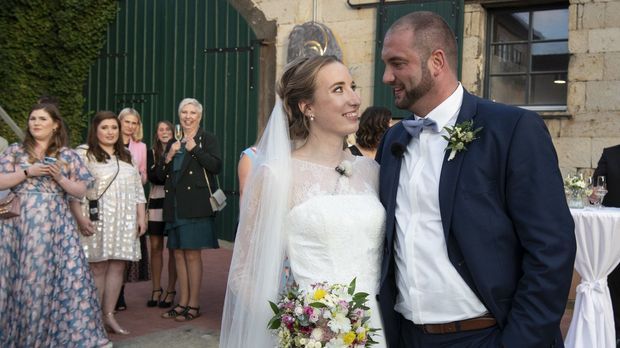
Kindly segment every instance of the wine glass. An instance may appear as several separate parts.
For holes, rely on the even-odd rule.
[[[596,206],[599,210],[601,208],[603,199],[604,197],[608,192],[607,188],[606,187],[606,177],[604,176],[598,176],[597,179],[597,184],[594,191],[595,195],[597,198]]]
[[[176,124],[175,127],[174,132],[174,136],[177,141],[181,141],[183,137],[183,132],[180,124]]]

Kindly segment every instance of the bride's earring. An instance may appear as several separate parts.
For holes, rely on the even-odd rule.
[[[310,121],[314,121],[315,117],[314,114],[309,114],[308,116],[310,120]]]

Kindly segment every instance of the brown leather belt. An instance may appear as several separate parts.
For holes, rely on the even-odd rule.
[[[486,315],[480,317],[464,320],[447,323],[437,324],[426,324],[420,325],[416,324],[416,326],[428,334],[442,334],[478,330],[488,328],[497,325],[496,319],[490,315]]]

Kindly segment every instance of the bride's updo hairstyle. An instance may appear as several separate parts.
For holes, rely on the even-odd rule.
[[[308,137],[310,124],[309,115],[305,115],[303,110],[301,110],[299,104],[303,101],[311,104],[314,100],[314,95],[316,87],[316,81],[319,71],[325,66],[334,62],[341,63],[337,57],[329,55],[323,56],[301,57],[294,60],[285,67],[284,72],[279,82],[277,92],[280,97],[289,121],[289,132],[292,140],[304,140]]]

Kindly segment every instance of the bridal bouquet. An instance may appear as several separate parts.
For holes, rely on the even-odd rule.
[[[369,327],[370,310],[366,305],[368,294],[361,292],[355,293],[355,279],[347,286],[339,284],[329,285],[325,282],[313,284],[307,291],[300,290],[296,284],[282,294],[278,304],[270,302],[274,315],[267,326],[278,336],[278,346],[284,348],[297,347],[320,348],[324,347],[329,348],[352,347],[356,348],[369,347],[376,343],[371,336],[379,329]]]

